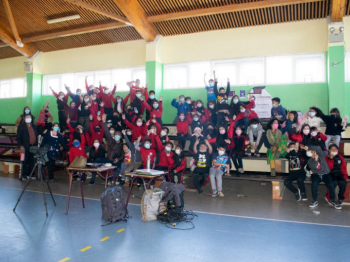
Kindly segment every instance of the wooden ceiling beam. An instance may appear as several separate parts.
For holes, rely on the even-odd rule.
[[[332,0],[331,5],[331,22],[342,22],[345,14],[346,4],[346,0]]]
[[[93,5],[87,3],[80,0],[63,0],[67,2],[83,8],[94,12],[105,16],[120,22],[127,23],[130,25],[130,23],[128,19],[124,17],[114,13],[108,11]]]
[[[25,38],[23,39],[23,43],[35,42],[45,40],[70,36],[84,34],[88,33],[101,31],[118,28],[128,26],[124,23],[118,22],[113,22],[115,23],[111,23],[105,24],[92,26],[75,29],[67,30],[51,33],[36,36]]]
[[[21,46],[22,42],[20,37],[15,23],[14,18],[12,14],[11,8],[8,0],[3,0],[4,6],[8,19],[10,23],[11,28],[17,45]]]
[[[146,42],[151,42],[155,41],[156,38],[158,33],[157,30],[152,23],[147,21],[147,15],[140,5],[137,0],[113,0],[126,17],[128,18],[130,22],[137,31]]]
[[[299,4],[311,2],[317,2],[325,0],[265,0],[263,1],[253,2],[237,4],[224,5],[224,6],[208,8],[179,12],[164,14],[160,15],[150,16],[146,20],[153,23],[156,22],[179,19],[196,17],[210,15],[242,11],[251,10],[264,8],[281,6]],[[335,0],[338,1],[346,1],[344,0]]]
[[[6,29],[1,24],[0,27],[0,40],[24,56],[30,58],[34,56],[40,50],[38,50],[31,44],[23,44],[23,46],[22,47],[18,46],[16,42]]]

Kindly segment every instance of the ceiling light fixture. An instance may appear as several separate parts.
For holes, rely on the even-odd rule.
[[[333,34],[335,30],[335,28],[333,27],[331,27],[330,30],[331,33]]]
[[[339,29],[340,32],[343,32],[344,31],[344,27],[342,25]]]
[[[47,23],[50,24],[61,22],[66,21],[77,19],[81,18],[80,15],[73,15],[71,16],[70,16],[59,18],[47,20]]]

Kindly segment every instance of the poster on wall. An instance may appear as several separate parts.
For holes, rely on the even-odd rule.
[[[257,114],[259,118],[263,121],[267,121],[269,120],[271,116],[271,112],[272,104],[271,102],[272,96],[265,90],[266,86],[257,86],[259,87],[254,87],[249,93],[249,97],[253,97],[251,98],[255,100],[255,106],[253,109]]]
[[[235,96],[235,91],[233,90],[231,90],[229,94],[229,99],[230,99],[234,98],[232,97]]]
[[[245,90],[240,90],[240,98],[245,98],[246,94]]]

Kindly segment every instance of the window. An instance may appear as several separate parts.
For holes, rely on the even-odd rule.
[[[267,57],[266,60],[266,83],[271,84],[288,84],[293,83],[293,61],[292,56],[276,56],[274,57]]]
[[[55,92],[65,91],[65,84],[75,93],[78,88],[82,89],[82,93],[86,93],[85,82],[86,76],[89,76],[87,80],[89,85],[99,86],[99,82],[103,86],[109,87],[111,90],[117,83],[117,91],[126,91],[130,88],[125,84],[129,81],[137,79],[140,79],[141,83],[141,87],[145,85],[145,67],[137,67],[135,68],[130,68],[107,70],[94,71],[73,73],[52,75],[44,75],[43,80],[43,95],[51,95],[50,87],[52,87]]]
[[[345,80],[346,82],[350,82],[350,51],[346,51],[345,54],[345,59],[344,57],[345,63]]]
[[[221,86],[226,86],[228,77],[230,81],[230,85],[236,85],[237,83],[237,64],[236,62],[228,61],[223,61],[221,62],[214,62],[213,64],[213,68],[215,71],[216,76],[218,79],[218,85]]]
[[[238,75],[240,85],[251,85],[264,84],[264,60],[265,59],[261,58],[260,59],[256,59],[252,60],[249,59],[240,61],[239,66],[239,77]]]
[[[324,54],[317,54],[315,55],[299,55],[295,57],[295,67],[296,73],[295,82],[298,83],[325,82],[325,59]]]
[[[26,78],[15,78],[17,79],[0,80],[0,98],[9,98],[22,97],[26,97],[27,89],[27,87]]]

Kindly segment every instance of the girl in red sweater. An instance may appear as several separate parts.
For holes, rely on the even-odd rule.
[[[143,140],[147,134],[147,128],[148,126],[143,121],[142,117],[137,117],[135,122],[133,123],[135,124],[130,123],[125,117],[125,114],[123,114],[122,117],[126,126],[132,130],[132,144],[140,135],[141,137],[141,141],[143,141]]]
[[[173,168],[174,164],[173,152],[172,151],[173,145],[171,142],[167,142],[166,141],[165,146],[163,146],[158,136],[157,139],[157,146],[159,154],[158,152],[157,156],[157,163],[155,168],[156,170],[160,170],[168,172],[169,171]],[[170,175],[169,177],[169,182],[170,180]]]
[[[160,135],[161,131],[161,127],[158,122],[154,119],[152,119],[153,124],[150,124],[149,127],[149,132],[148,139],[152,140],[151,141],[151,147],[152,149],[156,149],[156,137]],[[147,125],[149,122],[146,122],[146,126]]]
[[[144,170],[145,169],[147,168],[147,164],[148,156],[150,157],[151,165],[151,169],[152,169],[156,155],[156,151],[153,149],[152,148],[152,143],[150,139],[148,138],[146,138],[143,143],[143,147],[137,146],[135,146],[135,149],[139,151],[141,153],[141,157]],[[148,134],[150,134],[150,131],[148,131]]]
[[[187,160],[181,147],[181,146],[177,145],[175,149],[174,160],[174,166],[171,172],[170,173],[171,182],[174,183],[175,183],[175,175],[177,178],[177,183],[181,183],[182,185],[183,176],[183,172],[186,168],[187,162]]]
[[[185,148],[185,146],[188,136],[189,122],[185,119],[185,115],[184,113],[180,113],[179,118],[179,123],[178,121],[176,125],[177,129],[177,135],[178,145],[179,145],[183,148]]]
[[[209,120],[209,110],[203,106],[203,104],[202,100],[197,100],[196,105],[194,108],[192,112],[196,112],[199,116],[201,122],[204,124]]]
[[[155,100],[153,102],[153,106],[151,107],[148,103],[144,101],[142,97],[140,98],[142,102],[142,104],[149,112],[150,110],[150,116],[151,118],[155,118],[160,125],[163,126],[162,121],[162,117],[163,107],[162,102],[163,98],[161,95],[159,98],[159,101]]]
[[[96,139],[98,139],[101,145],[102,144],[103,144],[104,129],[102,123],[101,117],[99,116],[96,117],[98,121],[98,123],[96,126],[94,123],[94,119],[92,115],[90,115],[90,126],[91,140],[90,138],[91,144],[90,142],[89,146],[93,146],[93,141]]]
[[[248,142],[244,132],[243,126],[236,126],[234,129],[234,133],[233,138],[232,136],[230,141],[230,139],[226,139],[225,142],[229,144],[230,144],[232,160],[236,169],[237,175],[239,178],[239,173],[244,173],[243,167],[242,158],[245,154],[245,150],[246,146],[250,143],[248,139]],[[228,135],[230,136],[233,134]]]

